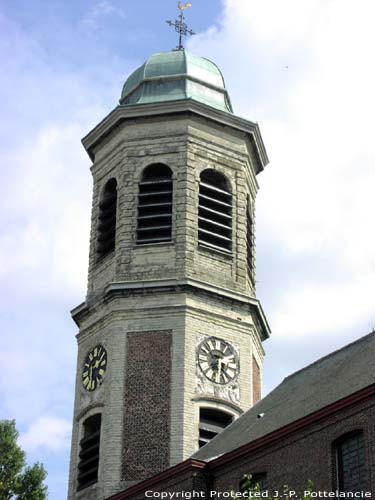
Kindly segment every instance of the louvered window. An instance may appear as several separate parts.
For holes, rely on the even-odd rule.
[[[117,183],[115,179],[110,179],[105,185],[102,197],[99,206],[99,219],[97,233],[97,260],[100,260],[108,254],[115,250],[116,226],[117,196]]]
[[[80,447],[78,471],[78,490],[85,488],[94,483],[97,482],[98,476],[100,441],[101,415],[98,414],[88,418],[84,423],[82,428],[84,428],[83,437],[80,442]]]
[[[199,440],[199,448],[206,444],[218,434],[233,421],[233,416],[222,411],[214,409],[208,408],[200,408]]]
[[[156,243],[170,241],[172,236],[172,192],[173,188],[172,179],[172,173],[168,166],[161,164],[156,164],[147,167],[143,174],[139,187],[137,230],[137,244],[143,244]]]
[[[365,451],[363,434],[362,430],[354,433],[348,434],[339,439],[336,443],[336,452],[337,470],[338,488],[340,492],[354,492],[352,493],[366,491],[367,475],[365,455]]]
[[[246,233],[247,249],[247,263],[248,273],[251,279],[253,274],[254,266],[254,254],[253,256],[254,243],[253,220],[251,211],[251,207],[249,199],[247,201],[247,229]]]
[[[220,250],[229,253],[232,248],[232,196],[226,178],[218,172],[209,169],[202,172],[200,179],[199,196],[198,233],[200,243],[211,248]]]

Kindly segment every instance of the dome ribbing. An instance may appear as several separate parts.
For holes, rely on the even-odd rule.
[[[222,74],[219,69],[214,63],[207,59],[193,55],[185,50],[153,54],[145,63],[131,74],[124,84],[120,101],[120,105],[127,105],[157,103],[177,100],[192,99],[220,110],[233,113],[229,97]]]

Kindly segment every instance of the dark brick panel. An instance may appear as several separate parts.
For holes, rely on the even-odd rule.
[[[128,333],[127,338],[127,358],[124,406],[124,424],[123,479],[127,481],[138,481],[149,477],[169,467],[170,425],[171,362],[171,343],[172,337],[170,331],[150,331],[146,332]]]

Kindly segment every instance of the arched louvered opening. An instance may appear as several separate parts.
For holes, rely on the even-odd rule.
[[[213,170],[209,169],[203,171],[200,176],[199,197],[198,232],[199,242],[204,245],[212,248],[227,252],[231,252],[232,246],[232,196],[227,179],[221,174]]]
[[[253,219],[249,197],[248,196],[247,203],[247,229],[246,233],[247,251],[247,265],[249,277],[252,278],[254,269],[254,230]]]
[[[117,184],[116,179],[112,178],[105,185],[99,206],[99,221],[97,231],[97,260],[99,261],[107,255],[115,250],[116,224],[117,200]]]
[[[334,449],[336,457],[336,481],[339,492],[351,492],[355,493],[367,491],[367,472],[364,437],[362,429],[341,436],[334,444]]]
[[[83,437],[80,442],[80,446],[78,470],[78,485],[77,490],[81,490],[96,482],[97,482],[98,477],[100,443],[101,419],[101,414],[96,414],[86,419],[83,425]]]
[[[213,408],[204,408],[200,408],[199,438],[199,446],[200,448],[206,444],[218,434],[233,421],[233,415],[227,413]]]
[[[173,192],[172,175],[170,168],[162,164],[149,165],[144,171],[139,186],[137,229],[137,244],[146,244],[170,241],[172,236],[172,196]]]

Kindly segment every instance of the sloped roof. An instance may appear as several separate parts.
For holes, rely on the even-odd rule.
[[[322,358],[310,365],[285,378],[281,384],[206,445],[193,455],[194,459],[208,461],[264,436],[342,399],[375,383],[375,331],[366,336]],[[257,416],[263,414],[261,418]]]

